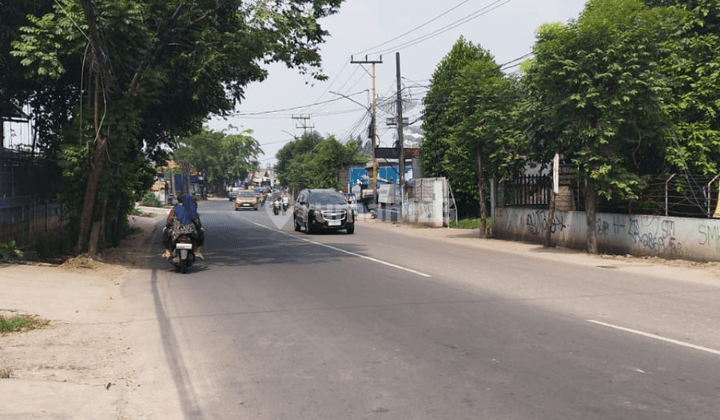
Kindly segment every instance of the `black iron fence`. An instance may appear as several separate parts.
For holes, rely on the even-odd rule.
[[[638,193],[638,198],[633,200],[608,200],[598,197],[598,211],[606,213],[616,213],[671,216],[675,217],[720,218],[720,175],[695,175],[681,173],[658,176],[649,176],[644,179],[646,185]],[[498,190],[497,205],[506,207],[549,208],[552,178],[548,175],[525,175],[500,183]],[[584,184],[575,174],[572,167],[561,167],[559,183],[560,189],[556,204],[562,210],[585,211]]]

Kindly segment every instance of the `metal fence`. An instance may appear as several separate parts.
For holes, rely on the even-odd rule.
[[[696,175],[681,173],[658,176],[649,176],[644,179],[646,186],[639,191],[637,199],[627,200],[598,198],[598,212],[644,215],[659,215],[679,217],[710,218],[720,218],[720,175]],[[516,207],[548,209],[552,184],[552,177],[548,175],[526,175],[502,182],[499,186],[497,205],[501,207]],[[584,185],[574,173],[574,168],[561,166],[559,185],[561,190],[556,202],[563,206],[562,210],[585,211],[584,192]]]
[[[4,149],[0,149],[0,242],[8,242],[15,239],[19,247],[29,245],[46,234],[56,231],[62,228],[64,224],[62,218],[63,206],[53,200],[59,191],[60,179],[60,173],[43,159],[27,153]]]

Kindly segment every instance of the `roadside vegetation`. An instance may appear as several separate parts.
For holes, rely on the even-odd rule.
[[[48,325],[49,321],[30,315],[19,315],[8,317],[9,316],[0,315],[0,333],[5,333],[22,332],[42,328]]]
[[[216,131],[204,129],[200,133],[180,138],[177,142],[177,147],[174,153],[175,162],[186,168],[191,167],[204,174],[206,182],[215,192],[224,191],[226,185],[233,185],[234,181],[245,178],[249,173],[258,169],[260,165],[258,157],[262,150],[257,140],[253,138],[251,129],[238,134],[228,134],[224,131]]]
[[[450,221],[449,226],[450,228],[471,229],[475,229],[479,227],[481,222],[481,218],[464,218],[466,219],[452,220]],[[486,224],[489,229],[492,225],[492,218],[488,218]]]
[[[342,188],[337,177],[337,172],[346,164],[364,164],[370,158],[364,152],[359,142],[351,141],[344,144],[339,141],[333,136],[323,138],[320,134],[313,132],[304,135],[298,139],[287,144],[275,155],[278,161],[275,169],[281,184],[291,186],[299,190],[306,188],[331,188],[338,189]]]
[[[487,180],[511,179],[530,166],[548,171],[555,157],[572,172],[583,188],[581,200],[587,213],[587,250],[597,254],[595,214],[600,198],[607,202],[637,201],[650,180],[679,173],[688,181],[675,188],[692,188],[692,174],[711,177],[720,173],[720,85],[720,30],[720,3],[716,0],[589,0],[579,18],[565,23],[549,23],[538,28],[531,58],[522,57],[500,65],[482,46],[460,38],[435,69],[424,102],[425,110],[423,128],[426,134],[419,148],[425,177],[447,177],[455,194],[459,217],[486,219],[490,190]],[[555,210],[551,197],[549,215]]]
[[[132,205],[152,184],[156,166],[167,164],[169,150],[182,146],[177,140],[199,134],[210,115],[229,116],[244,99],[248,85],[266,80],[272,63],[283,63],[304,75],[309,80],[327,80],[322,71],[321,46],[330,34],[319,22],[338,11],[343,0],[319,0],[298,3],[232,0],[219,1],[115,0],[60,0],[49,2],[18,0],[3,3],[3,17],[0,23],[0,114],[8,115],[14,104],[28,105],[33,111],[38,152],[63,172],[58,187],[68,209],[67,219],[71,221],[70,240],[77,255],[99,247],[88,242],[104,235],[90,235],[93,223],[104,222],[115,238]]]
[[[141,202],[142,207],[143,206],[150,207],[161,207],[160,201],[159,200],[155,194],[150,191],[147,191],[144,196]],[[139,213],[138,209],[133,208],[133,210],[137,211]],[[132,211],[129,213],[132,214]]]
[[[21,260],[25,257],[23,251],[17,248],[15,239],[7,243],[0,243],[0,260],[3,262],[7,262],[11,260]]]

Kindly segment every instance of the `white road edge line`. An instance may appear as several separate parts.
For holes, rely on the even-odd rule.
[[[293,235],[257,222],[250,222],[256,225],[267,229],[272,230],[291,237],[304,241],[308,243],[325,247],[343,253],[371,261],[380,264],[415,274],[427,278],[433,277],[431,275],[424,273],[405,267],[394,264],[371,257],[366,256],[348,251],[332,246],[313,241]]]
[[[623,331],[666,342],[706,352],[717,355],[720,355],[720,351],[713,349],[695,345],[693,344],[664,337],[657,335],[623,327],[594,320],[586,320],[588,322]]]

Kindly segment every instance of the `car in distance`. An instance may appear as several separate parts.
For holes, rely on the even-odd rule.
[[[295,231],[299,231],[304,227],[305,233],[310,234],[320,230],[340,230],[344,229],[349,234],[354,234],[355,215],[354,211],[347,202],[346,198],[340,193],[333,189],[305,189],[300,191],[294,206],[293,215],[294,227]]]
[[[237,195],[242,189],[239,187],[232,187],[228,194],[229,201],[230,201],[234,200],[237,196]]]
[[[242,190],[237,193],[235,200],[235,211],[239,210],[243,208],[251,208],[254,210],[258,210],[258,199],[257,195],[254,191],[250,190]]]

